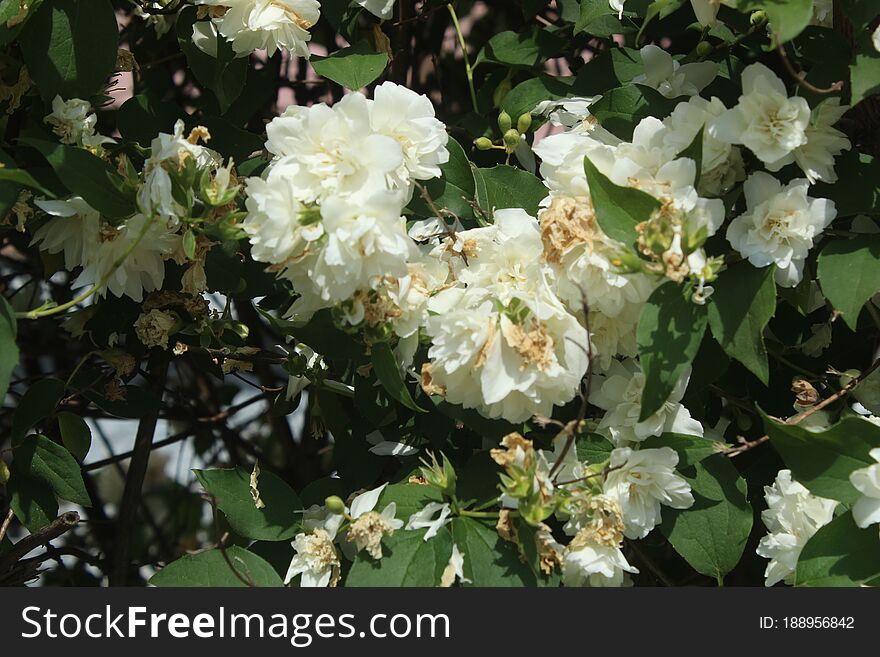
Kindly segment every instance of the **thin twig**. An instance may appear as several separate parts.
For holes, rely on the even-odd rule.
[[[808,409],[784,421],[785,425],[795,425],[847,395],[864,380],[880,367],[880,359],[876,359],[871,366],[836,392]],[[731,458],[750,450],[768,441],[770,436],[765,434],[759,438],[722,451],[726,455]]]
[[[12,508],[10,508],[5,519],[0,527],[0,542],[1,544],[6,535],[9,527],[14,516],[14,512]]]
[[[71,511],[63,514],[44,527],[26,536],[12,546],[9,551],[0,557],[0,576],[6,573],[23,557],[34,549],[55,539],[72,529],[81,520],[78,513]]]
[[[820,94],[828,94],[838,92],[844,87],[844,81],[839,81],[832,83],[828,88],[819,88],[806,80],[806,73],[802,71],[798,71],[788,57],[786,50],[782,43],[777,43],[777,50],[785,68],[801,87],[813,93]]]

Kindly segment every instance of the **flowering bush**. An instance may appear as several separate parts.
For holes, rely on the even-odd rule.
[[[713,584],[870,585],[880,583],[880,296],[880,60],[880,17],[874,0],[459,0],[0,0],[2,148],[0,152],[0,449],[0,583],[76,583],[275,586],[595,586]]]

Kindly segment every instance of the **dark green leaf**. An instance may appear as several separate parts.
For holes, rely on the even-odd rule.
[[[521,208],[531,215],[536,215],[539,209],[540,203],[548,194],[548,190],[538,178],[524,170],[505,165],[501,165],[488,169],[474,169],[474,176],[477,183],[476,192],[478,204],[491,218],[496,209]]]
[[[53,491],[42,481],[29,472],[24,464],[18,465],[14,459],[11,468],[11,477],[7,485],[7,491],[10,499],[9,503],[15,515],[19,520],[30,532],[34,532],[46,526],[58,516],[58,503]]]
[[[797,425],[781,424],[764,415],[764,424],[771,443],[781,456],[786,465],[792,472],[792,476],[816,495],[853,504],[861,495],[850,483],[849,476],[855,469],[863,468],[876,463],[869,455],[870,450],[880,446],[880,428],[867,420],[851,416],[845,418],[825,431],[814,432]]]
[[[766,385],[769,381],[769,368],[763,336],[764,330],[776,309],[776,290],[774,278],[774,267],[756,268],[744,261],[725,270],[713,284],[715,291],[708,306],[709,325],[715,338],[729,356],[739,361]]]
[[[642,396],[640,421],[646,419],[655,413],[666,402],[679,380],[693,360],[699,348],[708,320],[705,306],[697,305],[684,296],[683,290],[671,281],[662,285],[652,293],[642,310],[637,329],[637,340],[640,358],[646,381]]]
[[[73,413],[67,412],[60,412],[57,417],[59,425],[59,429],[64,446],[74,455],[79,462],[83,462],[88,453],[91,445],[91,432],[88,425],[82,417]]]
[[[265,470],[260,472],[257,483],[260,496],[266,507],[258,509],[250,493],[250,472],[243,468],[227,469],[195,470],[195,475],[207,493],[214,496],[218,507],[225,515],[233,531],[244,537],[256,540],[277,541],[289,539],[297,533],[302,517],[302,504],[293,489],[277,476]]]
[[[13,445],[17,445],[32,427],[53,413],[56,406],[63,396],[65,388],[64,383],[58,379],[49,378],[39,380],[29,387],[18,403],[12,422],[10,437]]]
[[[237,546],[231,546],[226,549],[226,559],[220,549],[214,549],[192,555],[186,555],[166,566],[150,579],[150,584],[157,587],[246,587],[250,581],[256,587],[283,587],[282,579],[270,564],[255,554]],[[239,574],[232,572],[232,566]]]
[[[55,493],[56,497],[87,507],[92,504],[84,485],[79,464],[67,449],[44,436],[34,435],[27,438],[13,453],[17,472],[27,472],[29,476],[41,482]]]
[[[425,412],[413,399],[407,387],[390,346],[387,342],[381,342],[373,345],[371,355],[373,368],[380,382],[391,397],[411,410],[418,412]]]
[[[413,531],[401,529],[383,540],[384,556],[379,562],[373,559],[363,551],[359,552],[345,581],[346,586],[355,587],[432,587],[437,586],[452,554],[452,538],[449,529],[444,526],[435,536],[427,541],[423,540],[427,529]]]
[[[694,569],[703,574],[720,580],[738,564],[753,524],[753,512],[746,498],[746,484],[726,456],[719,454],[706,458],[690,468],[684,469],[681,473],[691,486],[695,502],[691,509],[679,510],[662,507],[663,522],[660,529],[675,549]]]
[[[465,517],[453,519],[451,526],[453,540],[463,556],[463,576],[471,581],[463,586],[490,587],[533,587],[537,585],[537,578],[534,571],[520,559],[519,551],[515,545],[500,538],[492,523]]]
[[[597,219],[602,229],[608,236],[625,244],[631,244],[637,239],[636,226],[640,223],[649,219],[652,213],[660,208],[660,203],[653,197],[646,193],[636,189],[616,185],[594,166],[587,156],[584,160],[585,173]]]
[[[30,76],[44,99],[50,102],[57,94],[65,98],[89,98],[99,92],[115,69],[118,46],[117,24],[113,8],[109,0],[44,0],[23,29],[19,41]]]
[[[83,149],[31,138],[24,138],[20,140],[36,149],[44,156],[60,179],[71,192],[82,197],[86,202],[105,216],[113,218],[125,218],[135,213],[136,206],[133,192],[126,189],[122,177],[100,158]]]
[[[353,45],[337,51],[326,57],[314,56],[310,60],[316,73],[330,79],[351,90],[358,90],[374,82],[383,72],[388,64],[388,54],[384,52],[376,52],[367,41],[361,41]]]
[[[824,293],[849,327],[855,332],[861,309],[868,300],[880,290],[880,235],[865,235],[855,239],[837,239],[830,241],[820,254],[818,261],[818,277]]]
[[[462,146],[454,139],[449,139],[447,146],[450,156],[449,162],[441,166],[442,174],[440,178],[427,181],[424,185],[429,196],[437,207],[450,210],[458,217],[473,217],[473,209],[471,205],[475,192],[475,185],[473,168]],[[408,208],[418,215],[428,217],[435,214],[417,188]]]
[[[859,586],[880,576],[880,539],[876,525],[861,529],[855,524],[851,512],[847,511],[816,532],[805,545],[798,559],[795,581],[795,586],[832,587],[850,587]]]
[[[705,437],[693,436],[671,433],[665,433],[659,436],[651,436],[640,444],[642,448],[651,448],[670,447],[679,454],[679,462],[677,468],[681,470],[692,466],[717,453],[723,444]]]

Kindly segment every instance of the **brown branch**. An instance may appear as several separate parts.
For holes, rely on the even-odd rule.
[[[828,94],[840,91],[844,85],[844,81],[839,81],[835,82],[826,88],[819,88],[806,80],[806,73],[802,71],[798,71],[788,57],[786,50],[782,43],[777,43],[777,49],[784,66],[788,72],[797,82],[803,88],[813,93],[820,94]]]
[[[151,454],[153,438],[158,418],[158,409],[141,418],[136,434],[122,498],[117,516],[115,544],[108,579],[110,586],[126,586],[128,581],[131,541],[141,501],[143,485]],[[153,350],[149,360],[149,386],[156,397],[161,400],[169,361],[166,353],[161,350]]]
[[[876,359],[871,366],[836,392],[808,409],[784,421],[785,425],[795,425],[819,411],[834,403],[848,394],[857,386],[874,372],[880,365],[880,359]],[[739,455],[769,441],[769,435],[766,434],[757,439],[743,443],[735,447],[729,448],[720,452],[731,458]]]
[[[5,537],[12,520],[14,516],[14,512],[12,508],[10,508],[5,519],[0,527],[0,544]]]
[[[20,559],[34,549],[55,539],[72,529],[80,520],[78,513],[71,511],[63,514],[47,525],[23,538],[12,546],[9,551],[0,558],[0,577],[9,572]]]

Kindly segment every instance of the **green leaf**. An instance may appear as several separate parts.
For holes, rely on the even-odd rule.
[[[59,429],[64,445],[79,462],[83,462],[89,451],[91,444],[91,432],[88,425],[82,417],[73,413],[67,412],[60,412],[57,417],[59,425]]]
[[[431,486],[403,483],[387,485],[381,495],[377,504],[377,509],[381,511],[389,504],[393,502],[396,506],[395,517],[406,522],[410,516],[424,508],[430,502],[442,502],[442,496],[439,490]]]
[[[293,489],[273,473],[263,470],[259,474],[257,485],[262,500],[266,506],[258,510],[250,492],[250,472],[244,468],[226,469],[194,470],[196,477],[207,493],[215,497],[217,506],[225,515],[233,531],[244,537],[256,540],[279,541],[292,538],[298,530],[302,517],[302,504]]]
[[[852,95],[851,105],[856,105],[869,96],[880,93],[880,53],[869,50],[865,52],[856,54],[850,68]]]
[[[118,49],[118,31],[114,10],[109,0],[44,0],[34,15],[30,17],[18,40],[30,75],[45,101],[51,101],[57,94],[65,98],[88,98],[97,94],[115,69]]]
[[[766,385],[769,381],[769,367],[763,333],[776,308],[776,290],[774,278],[774,267],[756,268],[744,260],[724,271],[713,284],[715,291],[708,306],[708,318],[712,334],[727,354],[740,362]]]
[[[227,562],[220,549],[214,549],[192,555],[186,555],[164,567],[150,579],[150,584],[157,587],[244,587],[248,585],[231,570],[230,563],[243,578],[258,587],[282,587],[283,583],[281,578],[269,563],[252,552],[237,546],[231,546],[226,549]]]
[[[880,576],[880,540],[876,525],[861,530],[855,523],[850,510],[833,519],[828,525],[821,528],[811,537],[803,548],[798,559],[794,582],[796,586],[827,587],[853,587],[862,585]]]
[[[225,112],[241,93],[247,79],[249,57],[236,57],[231,45],[224,38],[218,38],[216,58],[206,54],[195,45],[192,39],[193,27],[196,17],[196,7],[187,7],[178,14],[176,26],[178,40],[181,50],[185,53],[188,65],[199,82],[214,94],[218,102],[220,111]]]
[[[632,244],[637,239],[636,226],[650,217],[652,213],[660,208],[660,202],[645,192],[632,188],[618,186],[609,179],[585,156],[584,161],[584,169],[597,219],[602,230],[610,237],[625,244]]]
[[[21,142],[31,146],[37,150],[44,156],[60,179],[71,192],[82,197],[91,206],[107,217],[114,218],[125,218],[131,216],[137,210],[133,191],[126,189],[123,178],[105,161],[84,149],[31,138],[21,138]]]
[[[425,188],[433,202],[438,208],[451,210],[457,217],[473,217],[473,211],[472,204],[475,192],[475,185],[473,168],[461,144],[451,137],[446,145],[451,157],[447,163],[441,166],[441,177],[424,182]],[[418,215],[427,217],[435,214],[421,194],[417,188],[408,206],[409,209]]]
[[[865,235],[855,239],[832,239],[821,252],[818,259],[818,278],[824,293],[849,327],[855,332],[861,309],[870,298],[880,290],[880,235]]]
[[[447,527],[443,527],[435,536],[427,541],[423,540],[427,529],[413,531],[402,529],[398,530],[392,535],[383,539],[384,555],[378,562],[362,551],[358,553],[345,581],[346,586],[355,587],[433,587],[437,586],[452,554],[452,537]]]
[[[663,522],[660,529],[678,553],[698,572],[720,580],[738,564],[753,525],[753,512],[746,498],[747,486],[727,457],[718,453],[680,472],[691,486],[695,502],[691,509],[679,510],[662,507]]]
[[[371,355],[373,368],[381,384],[391,397],[409,409],[418,412],[426,412],[413,399],[407,387],[390,346],[387,342],[381,342],[373,345]]]
[[[531,215],[536,215],[540,206],[540,202],[548,195],[548,190],[538,178],[525,170],[506,165],[499,165],[492,168],[473,170],[476,183],[476,195],[478,204],[491,218],[497,209],[516,208],[521,208]]]
[[[19,360],[19,351],[16,343],[17,333],[17,323],[13,309],[5,298],[0,294],[0,400],[5,399],[11,376]]]
[[[530,32],[524,33],[509,31],[504,31],[494,35],[479,53],[475,61],[474,66],[487,62],[513,67],[530,68],[557,52],[562,45],[562,41],[559,36],[543,28],[533,27]]]
[[[769,29],[776,37],[780,43],[784,43],[798,36],[809,24],[813,16],[813,0],[745,0],[737,4],[737,9],[743,13],[761,9],[765,12],[769,20]]]
[[[676,11],[684,4],[684,0],[654,0],[647,8],[644,20],[636,38],[636,43],[642,44],[642,35],[645,29],[654,18],[662,19]]]
[[[468,587],[533,587],[537,585],[536,573],[520,559],[520,555],[517,546],[500,538],[492,523],[465,517],[454,518],[451,524],[452,540],[458,547],[463,556],[463,576],[472,582],[462,584]]]
[[[642,396],[640,421],[648,418],[662,407],[694,358],[699,348],[708,320],[706,307],[695,304],[685,297],[682,288],[670,281],[663,284],[652,293],[642,310],[637,329],[637,341],[640,358],[646,381]]]
[[[54,198],[54,194],[46,188],[27,171],[19,168],[9,168],[8,165],[0,169],[0,181],[7,181],[29,187],[44,195]]]
[[[617,12],[612,9],[606,0],[581,0],[579,16],[574,26],[574,34],[586,33],[595,36],[606,37],[613,33],[621,34],[624,30],[623,25],[618,18]]]
[[[34,532],[47,525],[58,516],[58,502],[51,489],[42,481],[29,472],[24,464],[19,464],[14,459],[11,468],[11,477],[7,485],[10,507],[19,520],[30,532]]]
[[[337,51],[326,57],[314,56],[309,60],[317,74],[330,79],[348,89],[357,90],[367,86],[373,82],[383,73],[389,62],[388,54],[384,52],[375,52],[368,41],[364,40]]]
[[[607,438],[598,434],[588,433],[577,437],[575,443],[575,448],[578,460],[584,462],[591,464],[600,464],[609,460],[612,452],[615,447]]]
[[[679,457],[678,470],[690,467],[717,453],[722,444],[709,438],[672,433],[664,433],[659,436],[652,436],[641,443],[641,448],[651,448],[670,447],[678,453]]]
[[[34,435],[27,438],[13,453],[17,472],[25,472],[51,489],[57,497],[86,507],[90,506],[91,502],[83,481],[79,464],[67,449],[42,435]]]
[[[58,379],[49,378],[39,380],[29,387],[20,400],[13,416],[10,438],[13,445],[17,445],[32,427],[53,413],[56,406],[63,396],[65,388],[64,383]]]
[[[764,424],[771,443],[780,455],[794,478],[816,495],[850,504],[855,502],[861,495],[850,483],[849,476],[854,470],[876,463],[869,455],[870,450],[880,446],[880,427],[864,419],[852,416],[846,417],[825,431],[819,432],[810,431],[800,426],[778,423],[764,414]]]
[[[652,88],[636,84],[629,84],[625,86],[611,89],[602,94],[602,98],[591,106],[590,111],[602,124],[607,129],[623,140],[630,140],[636,125],[644,118],[651,116],[666,116],[670,114],[677,103],[676,99],[668,99]]]
[[[523,114],[532,112],[539,103],[546,100],[557,100],[565,97],[573,93],[572,84],[573,78],[563,78],[542,74],[536,77],[527,79],[515,86],[504,98],[502,102],[502,107],[512,117],[518,117]]]

